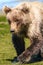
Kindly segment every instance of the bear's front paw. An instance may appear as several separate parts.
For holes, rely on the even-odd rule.
[[[26,54],[22,54],[19,56],[18,57],[19,62],[24,63],[26,63],[30,61],[31,60],[31,56],[29,55],[27,56]]]

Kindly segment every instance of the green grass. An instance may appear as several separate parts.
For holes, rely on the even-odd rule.
[[[0,65],[21,65],[19,62],[15,64],[10,62],[10,61],[5,60],[8,59],[13,59],[14,57],[15,55],[16,57],[16,52],[11,41],[11,34],[9,30],[10,30],[9,27],[8,22],[7,24],[6,17],[4,16],[0,16]],[[43,61],[38,62],[29,64],[22,64],[25,65],[43,65]],[[26,48],[31,44],[27,44],[31,41],[27,41],[29,40],[25,38],[25,41],[26,45],[25,43]],[[6,23],[6,24],[5,25],[5,23]]]
[[[4,21],[5,23],[6,21],[6,17],[4,16],[0,16],[0,22]]]

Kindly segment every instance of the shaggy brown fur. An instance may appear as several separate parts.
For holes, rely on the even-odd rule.
[[[26,3],[23,3],[15,8],[14,9],[10,9],[7,7],[4,8],[5,13],[7,13],[7,18],[9,22],[11,29],[11,30],[15,31],[12,33],[15,33],[20,36],[23,34],[24,34],[24,36],[29,38],[31,42],[32,43],[30,47],[25,50],[18,58],[20,62],[25,62],[30,61],[31,57],[37,53],[38,55],[38,53],[41,48],[43,44],[43,4],[42,6],[43,3],[33,2],[31,3],[32,2],[27,3],[29,2],[24,2]]]

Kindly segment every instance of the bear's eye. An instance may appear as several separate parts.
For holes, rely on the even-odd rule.
[[[19,22],[19,19],[16,19],[15,22]]]
[[[8,18],[8,23],[11,24],[11,22]]]

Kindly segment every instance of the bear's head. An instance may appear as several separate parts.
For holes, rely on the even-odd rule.
[[[15,34],[21,35],[22,34],[27,35],[28,28],[30,21],[29,13],[29,9],[25,6],[20,7],[22,6],[18,7],[17,7],[13,9],[12,9],[6,6],[4,8],[4,12],[6,13],[6,17],[8,21],[10,26],[10,31],[13,33],[17,33]]]

